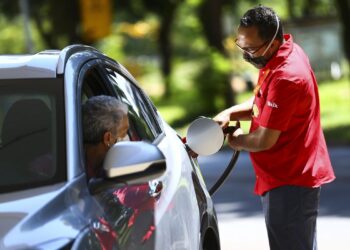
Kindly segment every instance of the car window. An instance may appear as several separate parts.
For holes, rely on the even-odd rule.
[[[56,183],[65,179],[66,173],[65,167],[64,132],[63,89],[61,80],[54,80],[37,79],[33,80],[0,80],[0,167],[1,171],[0,180],[0,192],[7,192]]]
[[[122,75],[112,70],[107,68],[108,76],[117,95],[120,100],[125,103],[129,106],[129,118],[131,126],[131,140],[144,140],[153,141],[162,131],[155,117],[155,113],[148,100],[146,99],[141,90],[140,90],[126,78]]]
[[[82,79],[82,100],[85,100],[90,97],[98,95],[108,95],[109,91],[108,88],[105,83],[105,78],[103,70],[100,69],[99,65],[95,65],[92,67],[87,66],[87,67],[84,71]]]
[[[81,104],[83,104],[90,98],[94,96],[101,95],[105,95],[114,96],[114,92],[108,80],[106,83],[106,72],[106,71],[97,64],[87,65],[86,64],[86,68],[82,70],[81,84]],[[127,140],[136,140],[139,136],[130,136],[130,134],[134,134],[133,129],[129,129],[128,134],[129,135],[122,139]],[[133,128],[133,124],[130,124],[130,127]],[[105,76],[103,80],[101,75]],[[129,113],[130,113],[130,108]]]

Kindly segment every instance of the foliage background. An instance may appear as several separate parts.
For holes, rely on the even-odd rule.
[[[349,0],[332,1],[328,0],[272,0],[268,1],[216,0],[110,0],[112,19],[109,36],[93,41],[87,41],[82,34],[81,13],[80,5],[85,1],[71,0],[26,0],[29,7],[29,26],[32,43],[31,54],[47,49],[61,49],[69,44],[76,43],[90,44],[125,65],[136,78],[155,103],[163,117],[178,130],[180,134],[184,134],[189,123],[199,115],[212,116],[221,110],[244,99],[251,94],[251,85],[256,82],[257,70],[243,61],[240,53],[234,46],[235,31],[240,18],[246,10],[259,4],[270,6],[277,12],[283,22],[324,17],[336,17],[341,24],[343,32],[344,72],[342,78],[336,81],[329,79],[319,81],[321,100],[322,122],[328,142],[334,144],[350,145],[350,93],[350,87],[348,71],[349,48],[350,44],[349,33],[350,22],[348,15],[350,8]],[[0,1],[0,54],[28,53],[24,31],[25,27],[19,1],[4,0]]]

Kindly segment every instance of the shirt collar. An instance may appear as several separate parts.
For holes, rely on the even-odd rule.
[[[279,48],[275,54],[274,54],[265,67],[260,70],[265,71],[268,69],[274,70],[272,69],[274,69],[289,56],[293,49],[293,38],[291,34],[285,34],[284,37],[284,42]]]

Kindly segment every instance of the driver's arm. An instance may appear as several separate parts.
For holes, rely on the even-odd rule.
[[[281,131],[267,128],[260,126],[258,129],[251,133],[247,134],[243,134],[243,131],[240,129],[234,133],[228,136],[228,143],[230,147],[236,150],[243,150],[251,152],[257,152],[267,150],[275,145],[280,135]]]

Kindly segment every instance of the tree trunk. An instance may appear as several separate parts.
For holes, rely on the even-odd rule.
[[[213,48],[225,57],[228,58],[228,54],[224,47],[223,42],[223,25],[222,21],[223,7],[225,0],[203,0],[203,1],[199,8],[199,18],[201,22],[203,29],[204,35],[208,43],[209,47]],[[208,82],[204,84],[212,84],[219,85],[223,84],[222,88],[218,87],[218,93],[210,93],[208,97],[213,104],[215,101],[215,96],[220,96],[224,98],[225,103],[225,107],[229,107],[235,103],[234,96],[235,98],[235,93],[233,93],[229,83],[229,76],[227,74],[225,82]],[[213,74],[218,74],[217,72],[213,72]]]
[[[41,36],[44,41],[46,46],[51,49],[58,49],[59,46],[58,45],[55,41],[53,34],[49,32],[45,31],[44,27],[43,26],[43,20],[37,12],[33,12],[33,18],[35,22],[39,32]]]
[[[172,58],[172,53],[171,34],[171,30],[174,19],[176,9],[177,5],[175,4],[169,4],[167,10],[162,13],[161,18],[161,23],[159,35],[158,40],[159,38],[159,47],[161,58],[161,69],[163,77],[165,84],[165,90],[164,97],[167,98],[171,96],[171,72],[172,64],[171,66]]]
[[[54,1],[51,8],[50,12],[52,26],[56,28],[52,30],[60,29],[57,35],[65,37],[68,44],[79,43],[83,43],[82,39],[81,34],[78,34],[78,29],[80,22],[80,16],[79,1],[75,0],[62,0],[58,1]],[[69,16],[69,18],[62,18],[62,16]],[[84,41],[85,45],[87,43]]]
[[[336,0],[337,7],[340,19],[341,25],[342,23],[343,39],[343,43],[345,55],[347,60],[350,66],[350,14],[349,16],[350,10],[350,1],[348,0]]]
[[[303,13],[303,17],[311,17],[315,15],[314,10],[315,12],[315,6],[317,6],[318,2],[317,0],[305,0],[304,3],[302,11]]]
[[[295,0],[287,0],[287,6],[290,19],[292,19],[292,20],[296,18],[295,10],[294,5],[295,7]]]
[[[224,55],[226,55],[226,52],[223,46],[223,42],[222,22],[221,17],[222,19],[222,0],[204,0],[201,5],[199,9],[199,17],[203,27],[203,31],[206,38],[208,42],[209,46],[213,47],[217,50]]]
[[[76,43],[80,43],[81,39],[77,32],[79,23],[79,8],[77,0],[71,1],[72,0],[57,1],[52,0],[47,2],[47,7],[44,12],[41,8],[33,9],[31,13],[40,34],[45,43],[46,47],[53,49],[60,49],[65,46],[69,44]],[[45,29],[43,20],[50,23],[49,28]],[[63,18],[67,16],[68,18]]]

